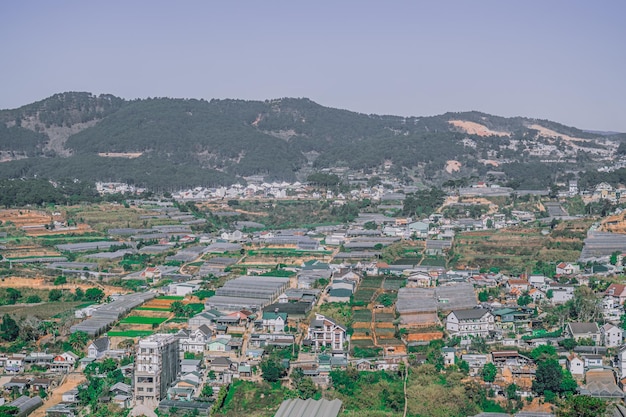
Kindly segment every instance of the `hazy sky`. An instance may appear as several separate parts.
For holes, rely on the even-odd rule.
[[[626,0],[616,0],[428,1],[296,1],[146,1],[23,0],[0,2],[0,108],[15,108],[66,90],[110,93],[127,99],[153,97],[268,99],[283,97],[307,97],[322,105],[366,113],[420,116],[455,111],[477,110],[503,116],[523,116],[548,119],[586,129],[626,131]]]

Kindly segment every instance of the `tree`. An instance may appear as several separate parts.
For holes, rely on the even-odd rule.
[[[517,304],[520,306],[525,306],[533,302],[533,300],[531,296],[526,293],[517,298]]]
[[[18,338],[19,334],[19,328],[16,322],[9,314],[5,314],[0,325],[0,335],[4,340],[9,341],[14,341]]]
[[[51,289],[48,294],[48,297],[49,301],[53,302],[58,301],[62,298],[62,291],[58,289]]]
[[[60,275],[56,277],[53,283],[55,285],[62,285],[67,283],[67,279],[65,276],[61,275]]]
[[[99,302],[103,299],[105,294],[102,290],[98,288],[93,287],[88,289],[85,292],[85,299],[90,301]]]
[[[89,338],[88,334],[83,331],[78,331],[73,333],[69,336],[68,341],[74,351],[77,352],[81,351],[86,345]]]
[[[74,298],[77,301],[79,301],[83,299],[85,294],[84,290],[81,288],[76,286]]]
[[[494,382],[497,374],[497,370],[496,366],[492,363],[491,362],[484,365],[482,371],[482,376],[484,381],[487,382]]]
[[[279,380],[284,375],[285,371],[281,364],[279,359],[274,357],[269,357],[261,360],[260,366],[262,373],[262,378],[268,382],[275,382]]]
[[[575,395],[565,399],[557,413],[557,417],[597,417],[602,416],[605,414],[607,407],[607,403],[601,399],[588,396],[579,395]]]
[[[27,297],[26,302],[27,303],[31,304],[35,303],[39,303],[42,301],[40,296],[35,294],[36,295],[31,295]]]
[[[557,358],[557,354],[555,348],[549,345],[541,345],[531,351],[530,356],[535,362],[539,362],[548,359],[553,359]]]
[[[22,296],[21,292],[13,288],[7,288],[6,291],[7,300],[7,304],[15,304]]]
[[[561,392],[561,383],[563,379],[563,370],[556,359],[548,359],[538,363],[536,373],[536,377],[532,384],[532,390],[538,394],[543,395],[545,391],[550,391],[554,393],[558,393]]]
[[[517,392],[519,388],[516,384],[512,383],[513,384],[508,385],[506,389],[506,397],[511,400],[514,400],[519,398],[517,394]]]

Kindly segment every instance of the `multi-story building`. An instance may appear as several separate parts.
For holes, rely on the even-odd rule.
[[[135,400],[137,404],[145,404],[153,407],[157,407],[160,400],[166,398],[169,385],[175,381],[180,370],[179,349],[179,340],[174,334],[154,334],[139,341],[137,347],[137,351],[135,363],[134,388]]]
[[[446,329],[451,335],[463,337],[477,337],[475,336],[485,337],[489,335],[489,333],[495,330],[495,320],[493,315],[488,310],[475,308],[477,309],[461,310],[455,310],[448,314],[446,321]]]
[[[343,346],[346,339],[346,328],[336,323],[332,320],[320,314],[316,313],[315,317],[311,322],[308,331],[306,341],[317,350],[323,347],[328,349],[337,350],[343,350]]]

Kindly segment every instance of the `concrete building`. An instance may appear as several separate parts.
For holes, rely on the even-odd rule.
[[[491,331],[494,331],[495,327],[495,320],[493,315],[486,309],[470,309],[466,310],[455,310],[448,314],[446,321],[446,330],[452,335],[463,337],[487,337]]]
[[[172,334],[155,334],[140,340],[137,346],[137,352],[135,365],[134,386],[134,392],[136,404],[142,404],[150,406],[154,408],[158,406],[159,401],[166,398],[169,385],[175,381],[180,370],[179,351],[179,339]]]

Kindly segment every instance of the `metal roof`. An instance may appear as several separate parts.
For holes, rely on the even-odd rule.
[[[339,414],[342,404],[341,400],[336,399],[331,401],[323,399],[317,400],[309,399],[305,400],[299,399],[288,399],[283,402],[274,417],[335,417]]]

